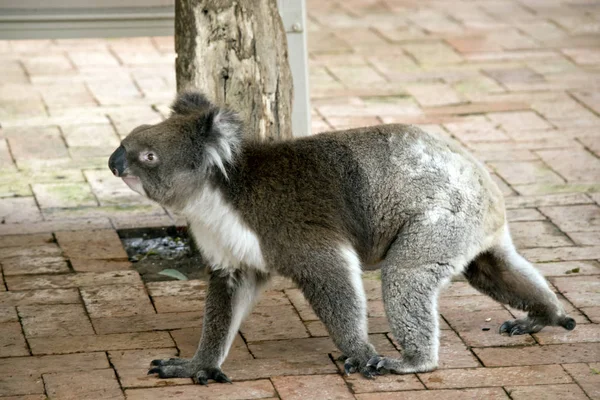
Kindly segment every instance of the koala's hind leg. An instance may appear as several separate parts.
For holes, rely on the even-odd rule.
[[[347,374],[357,372],[362,373],[365,377],[370,378],[377,374],[374,368],[367,367],[367,362],[377,354],[374,348],[369,342],[367,324],[367,305],[361,277],[361,263],[354,249],[349,244],[324,246],[320,249],[313,249],[295,257],[293,267],[285,274],[289,276],[297,283],[316,314],[324,324],[336,346],[346,357],[344,367]]]
[[[394,337],[402,348],[402,358],[375,357],[368,362],[382,372],[409,373],[430,371],[436,368],[438,361],[439,333],[437,305],[437,299],[440,289],[466,264],[465,255],[468,251],[469,237],[469,228],[450,212],[437,211],[414,218],[404,226],[387,253],[381,269],[382,277],[382,291],[386,314]]]
[[[516,335],[539,332],[546,325],[561,326],[568,330],[574,329],[576,324],[574,320],[566,315],[564,310],[556,295],[549,287],[542,274],[517,252],[508,233],[508,229],[505,226],[505,233],[500,244],[481,254],[471,262],[464,273],[471,285],[497,301],[528,312],[528,317],[520,319],[507,321],[500,326],[500,333],[507,333],[511,335]]]

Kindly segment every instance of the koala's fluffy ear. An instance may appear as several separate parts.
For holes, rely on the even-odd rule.
[[[212,104],[205,96],[199,92],[187,91],[179,94],[174,102],[172,103],[171,108],[173,114],[188,115],[200,111],[209,109],[214,106]]]

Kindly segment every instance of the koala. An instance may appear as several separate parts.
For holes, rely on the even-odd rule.
[[[507,225],[503,197],[483,165],[449,139],[426,133],[414,126],[394,124],[318,134],[308,137],[271,143],[248,140],[242,122],[234,112],[214,105],[202,93],[184,92],[175,99],[169,119],[154,125],[135,127],[109,159],[109,169],[135,191],[186,217],[192,234],[210,269],[201,340],[192,359],[175,358],[152,361],[149,373],[163,378],[190,377],[202,385],[210,381],[231,382],[220,368],[244,319],[272,274],[288,277],[299,287],[344,357],[345,373],[361,372],[368,379],[387,372],[398,374],[431,371],[437,367],[439,340],[437,298],[441,288],[455,276],[463,274],[471,285],[497,301],[528,312],[525,318],[506,321],[499,328],[500,333],[518,335],[537,332],[549,324],[573,330],[576,322],[569,317],[541,274],[515,250]],[[374,266],[381,269],[383,302],[392,332],[402,348],[401,358],[380,356],[368,339],[366,299],[361,278],[362,271]]]

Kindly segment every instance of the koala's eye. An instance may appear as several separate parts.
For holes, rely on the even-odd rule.
[[[158,157],[155,155],[157,154],[152,151],[145,151],[140,154],[140,160],[146,163],[155,163],[157,160],[158,162]]]

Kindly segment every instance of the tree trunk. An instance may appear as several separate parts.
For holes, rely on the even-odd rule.
[[[292,137],[291,123],[293,84],[289,66],[286,35],[277,7],[276,0],[176,0],[175,44],[177,55],[176,66],[178,91],[195,87],[202,91],[217,104],[226,105],[240,113],[246,124],[248,135],[255,138],[272,140]]]

